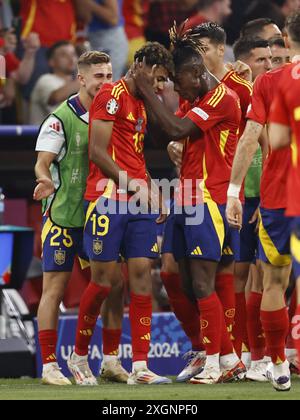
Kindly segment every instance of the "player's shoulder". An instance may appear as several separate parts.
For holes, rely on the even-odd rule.
[[[62,120],[57,116],[53,113],[48,116],[43,122],[40,127],[39,133],[39,137],[49,134],[59,136],[63,136],[64,134],[64,128]]]
[[[223,83],[220,83],[213,89],[209,91],[205,97],[205,101],[207,105],[213,108],[215,108],[223,101],[226,96],[228,90],[227,86]]]
[[[253,87],[252,83],[246,80],[241,77],[234,71],[229,71],[223,80],[226,85],[226,81],[230,82],[230,84],[232,87],[232,89],[237,91],[240,93],[244,92],[245,93],[252,95],[253,91]]]
[[[220,83],[215,89],[210,92],[209,93],[206,102],[207,105],[213,108],[221,107],[223,107],[221,108],[233,106],[231,105],[236,104],[239,102],[239,98],[238,94],[223,83]]]
[[[291,64],[290,63],[283,66],[269,71],[263,74],[258,76],[255,81],[255,84],[256,88],[264,89],[265,88],[270,88],[270,87],[274,88],[274,83],[278,82],[279,81],[286,70],[286,69],[290,68]]]
[[[290,63],[284,66],[281,75],[280,82],[285,83],[295,83],[295,81],[299,81],[300,79],[300,61],[294,63]]]
[[[108,83],[104,84],[96,96],[94,102],[100,101],[104,98],[109,98],[113,99],[118,102],[120,102],[125,97],[129,96],[129,92],[125,82],[122,79],[114,83]]]
[[[130,94],[128,90],[128,88],[124,79],[122,79],[106,87],[109,89],[113,98],[117,100],[117,101],[124,97],[126,97]]]

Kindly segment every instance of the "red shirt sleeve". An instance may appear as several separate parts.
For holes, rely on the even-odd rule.
[[[264,80],[263,75],[257,78],[254,85],[254,89],[250,106],[247,114],[247,118],[256,122],[262,125],[266,125],[268,118],[268,112],[265,101],[264,92]]]
[[[186,101],[181,101],[179,108],[176,112],[175,115],[180,118],[184,118],[189,110],[191,109],[191,105]]]
[[[203,104],[202,103],[197,106],[193,108],[187,113],[186,117],[195,123],[201,130],[201,131],[205,132],[209,130],[224,120],[224,117],[228,114],[228,110],[232,110],[232,103],[227,99],[228,95],[215,107],[211,106],[208,102],[209,102],[211,98]]]
[[[118,101],[112,94],[114,86],[110,86],[106,87],[104,86],[98,94],[95,99],[93,103],[93,109],[91,113],[91,120],[96,120],[115,121],[117,117],[120,113],[122,107],[121,102],[121,97]]]

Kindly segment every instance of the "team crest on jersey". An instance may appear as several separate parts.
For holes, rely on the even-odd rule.
[[[95,240],[93,242],[93,251],[95,255],[100,255],[102,253],[103,249],[103,241]]]
[[[114,99],[110,99],[107,104],[106,108],[107,112],[111,115],[115,115],[117,113],[119,106],[116,100]]]
[[[143,118],[139,118],[137,122],[136,128],[135,128],[137,132],[142,132],[143,130],[143,126],[144,120]]]
[[[62,266],[66,261],[66,251],[60,250],[56,250],[54,254],[54,260],[57,265]]]

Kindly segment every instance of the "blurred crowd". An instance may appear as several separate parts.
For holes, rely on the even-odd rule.
[[[189,17],[188,28],[207,21],[214,21],[225,26],[228,37],[228,48],[227,57],[228,61],[235,60],[231,46],[240,37],[240,30],[244,23],[250,20],[262,17],[272,19],[281,30],[284,25],[285,17],[300,6],[300,0],[78,0],[0,0],[0,55],[5,56],[6,68],[6,78],[0,73],[0,124],[29,124],[38,125],[64,100],[80,88],[75,77],[78,57],[85,51],[92,49],[104,51],[111,56],[115,80],[119,79],[127,70],[133,59],[134,52],[142,46],[146,40],[158,41],[167,46],[169,42],[168,31],[175,21],[181,23]]]

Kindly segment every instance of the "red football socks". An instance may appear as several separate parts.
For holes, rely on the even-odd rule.
[[[133,293],[130,294],[131,299],[129,311],[131,330],[132,344],[133,362],[142,361],[148,361],[148,355],[150,346],[151,336],[152,308],[152,296],[150,295],[148,296],[136,295]]]
[[[289,315],[290,325],[289,333],[287,339],[286,348],[289,349],[294,349],[295,347],[294,339],[293,339],[292,335],[293,327],[294,327],[292,322],[296,313],[297,307],[297,292],[296,288],[295,288],[292,295],[288,311]]]
[[[298,305],[295,315],[293,318],[292,323],[292,335],[295,346],[298,352],[298,359],[300,362],[300,305]]]
[[[56,356],[57,336],[57,331],[55,330],[42,330],[44,331],[39,331],[39,341],[41,353],[42,361],[43,365],[57,362]]]
[[[201,326],[201,330],[203,341],[206,351],[207,356],[215,355],[220,353],[221,349],[222,324],[221,322],[223,314],[223,309],[220,301],[216,293],[214,293],[210,296],[202,299],[198,299],[198,306],[200,313]]]
[[[226,325],[229,333],[232,334],[235,315],[235,308],[236,304],[235,302],[234,279],[234,274],[217,274],[216,279],[216,291],[224,310],[225,320]]]
[[[104,328],[102,329],[103,347],[103,354],[106,355],[114,356],[118,356],[119,351],[119,347],[121,339],[122,330],[120,329],[113,329]]]
[[[247,314],[246,297],[245,292],[241,293],[236,293],[235,297],[236,301],[236,309],[234,325],[233,331],[234,343],[235,351],[240,358],[243,351],[250,351],[249,346],[247,328]]]
[[[204,349],[201,338],[200,323],[200,315],[197,306],[191,302],[185,294],[182,287],[180,275],[176,274],[161,272],[161,278],[168,295],[169,301],[175,315],[180,322],[185,333],[190,340],[191,341],[193,350],[198,351],[203,351]]]
[[[286,339],[289,329],[289,323],[288,312],[286,306],[282,309],[277,311],[261,311],[261,319],[266,338],[266,344],[271,356],[272,362],[275,364],[279,364],[283,363],[286,359],[285,352],[285,347]]]
[[[247,325],[248,335],[252,361],[256,361],[264,359],[266,349],[265,348],[266,346],[264,333],[262,325],[260,318],[260,311],[262,299],[262,294],[253,292],[251,292],[247,303]]]
[[[106,287],[90,282],[89,286],[86,289],[81,299],[78,320],[76,336],[75,353],[80,356],[86,356],[88,353],[88,347],[90,343],[97,321],[101,308],[102,304],[109,294],[111,290],[111,287]]]

